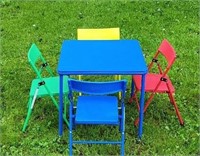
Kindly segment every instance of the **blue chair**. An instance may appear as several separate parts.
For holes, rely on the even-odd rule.
[[[83,81],[70,79],[68,80],[69,92],[69,102],[70,100],[69,115],[69,155],[72,155],[72,145],[75,144],[117,144],[121,145],[121,155],[124,155],[125,125],[125,110],[124,101],[126,86],[126,80],[115,81],[107,82],[95,82]],[[78,141],[73,139],[73,129],[75,129],[75,125],[79,124],[86,125],[112,125],[119,126],[119,130],[121,134],[121,141],[104,141],[82,140]],[[118,92],[122,92],[122,97],[119,103],[117,96],[113,95]],[[83,93],[76,98],[76,92]]]

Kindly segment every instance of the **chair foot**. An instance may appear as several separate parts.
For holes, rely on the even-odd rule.
[[[180,123],[180,124],[183,128],[185,126],[184,123],[184,122]]]
[[[26,128],[27,128],[28,124],[32,111],[32,110],[33,109],[29,108],[26,118],[23,125],[22,131],[25,132]]]
[[[142,142],[141,138],[137,138],[136,140],[136,144],[141,144]]]
[[[25,132],[28,125],[28,120],[25,120],[22,130],[22,132]]]
[[[178,119],[181,126],[184,126],[184,122],[180,113],[176,104],[177,103],[173,103],[176,113]]]
[[[24,132],[25,134],[26,126],[23,126],[22,130],[23,134]]]

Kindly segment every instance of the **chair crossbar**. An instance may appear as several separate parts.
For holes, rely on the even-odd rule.
[[[78,106],[73,106],[73,109],[76,109],[77,107]],[[121,107],[118,107],[119,110],[121,110]]]
[[[93,141],[87,140],[84,140],[80,141],[73,141],[74,144],[120,144],[123,142],[117,141]]]

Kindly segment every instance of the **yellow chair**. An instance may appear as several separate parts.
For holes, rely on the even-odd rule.
[[[120,38],[120,29],[118,28],[102,28],[98,29],[77,29],[77,36],[78,40],[119,40]],[[121,80],[121,76],[120,75],[116,75],[115,78],[115,80]],[[79,80],[81,80],[81,75],[79,75]]]

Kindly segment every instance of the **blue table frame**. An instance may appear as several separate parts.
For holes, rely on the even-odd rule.
[[[63,110],[63,76],[66,75],[70,76],[71,75],[142,75],[142,82],[140,100],[140,107],[139,118],[140,118],[138,134],[140,139],[142,137],[143,115],[144,102],[145,90],[144,91],[145,85],[145,76],[148,71],[141,47],[137,40],[64,40],[62,45],[60,57],[57,70],[60,77],[59,113],[59,135],[61,136],[63,133],[63,116],[62,118]],[[132,85],[132,91],[134,86]]]

